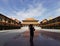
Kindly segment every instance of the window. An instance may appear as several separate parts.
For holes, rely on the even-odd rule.
[[[0,21],[2,21],[2,18],[0,18]]]

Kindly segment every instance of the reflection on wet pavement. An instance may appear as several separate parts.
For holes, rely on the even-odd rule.
[[[17,36],[10,41],[5,43],[4,46],[60,46],[60,41],[56,40],[52,38],[41,34],[40,31],[35,31],[35,35],[33,40],[30,41],[29,36],[29,31],[27,31],[23,33],[18,35],[18,38]]]

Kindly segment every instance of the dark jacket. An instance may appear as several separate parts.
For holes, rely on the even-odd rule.
[[[30,36],[34,36],[34,31],[35,31],[34,27],[29,27],[30,31]]]

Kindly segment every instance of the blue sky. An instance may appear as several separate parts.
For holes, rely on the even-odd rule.
[[[54,18],[58,16],[60,16],[60,0],[0,0],[0,13],[1,13],[11,18],[15,18],[21,20],[22,20],[26,18],[33,18],[41,20],[40,21],[44,19],[49,19]]]

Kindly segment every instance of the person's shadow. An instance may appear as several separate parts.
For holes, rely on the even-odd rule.
[[[30,46],[34,46],[34,44],[33,39],[30,39]]]

